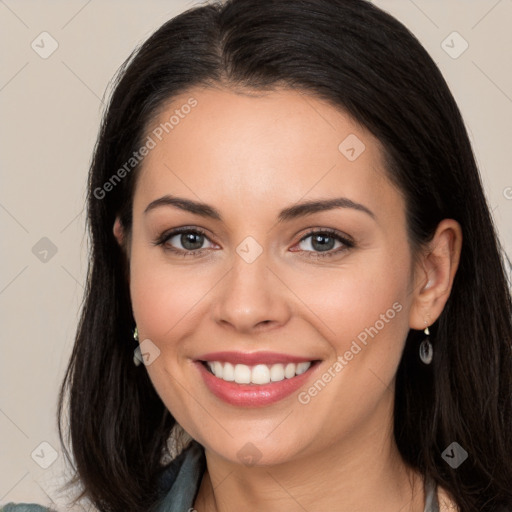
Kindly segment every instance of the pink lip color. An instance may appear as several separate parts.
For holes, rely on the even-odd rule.
[[[211,392],[220,399],[232,405],[242,407],[260,407],[272,404],[290,395],[299,389],[311,375],[311,370],[316,368],[317,364],[313,364],[306,372],[289,379],[263,385],[245,384],[238,384],[234,382],[228,382],[215,376],[207,370],[203,363],[199,361],[194,361],[206,385]]]

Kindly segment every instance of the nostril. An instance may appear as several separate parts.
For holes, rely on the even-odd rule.
[[[265,321],[261,321],[256,324],[256,328],[263,328],[267,326],[268,325],[270,325],[274,322],[271,320],[263,320]]]

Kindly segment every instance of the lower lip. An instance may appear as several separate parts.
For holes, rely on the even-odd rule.
[[[196,361],[195,363],[206,385],[213,394],[222,400],[232,405],[243,407],[259,407],[269,405],[277,402],[289,396],[299,389],[310,377],[318,365],[318,362],[314,362],[307,371],[290,379],[284,379],[280,381],[262,385],[238,384],[234,382],[229,382],[215,376],[207,370],[203,363]]]

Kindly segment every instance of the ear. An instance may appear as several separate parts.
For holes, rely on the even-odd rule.
[[[418,261],[415,266],[414,288],[413,293],[414,297],[410,313],[409,324],[412,329],[422,330],[431,325],[437,320],[444,308],[452,289],[453,282],[459,263],[462,244],[462,230],[458,222],[452,219],[445,219],[440,222],[432,239],[428,246],[419,257]]]
[[[125,238],[124,229],[119,216],[116,216],[116,217],[113,228],[113,233],[119,245],[123,248],[124,246]]]

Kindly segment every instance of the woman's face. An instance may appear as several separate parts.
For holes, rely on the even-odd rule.
[[[195,88],[173,100],[149,129],[148,149],[134,195],[130,263],[130,286],[134,314],[149,376],[167,408],[187,432],[210,451],[234,462],[271,464],[298,459],[343,442],[354,449],[356,440],[373,432],[391,429],[394,378],[408,331],[416,279],[407,235],[404,200],[385,175],[379,141],[345,114],[319,99],[290,90],[258,94]],[[179,228],[187,233],[172,233]]]

